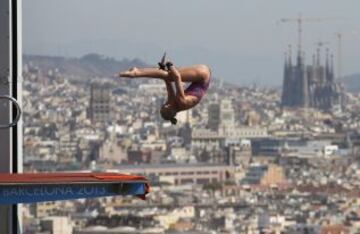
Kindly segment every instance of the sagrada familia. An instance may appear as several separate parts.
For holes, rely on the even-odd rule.
[[[301,107],[305,108],[309,107],[327,111],[333,110],[335,108],[341,108],[342,102],[342,86],[336,81],[334,73],[334,60],[333,55],[329,55],[329,49],[326,50],[325,65],[321,63],[321,58],[320,48],[317,49],[317,53],[313,57],[312,65],[306,65],[304,55],[299,49],[295,64],[292,61],[291,48],[289,48],[289,52],[285,56],[283,87],[282,98],[281,102],[283,107]]]

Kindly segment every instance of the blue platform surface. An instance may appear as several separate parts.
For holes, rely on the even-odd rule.
[[[32,203],[37,202],[51,201],[62,200],[86,198],[91,198],[108,196],[127,195],[141,195],[145,193],[145,187],[144,183],[132,183],[128,184],[79,184],[57,185],[10,185],[0,186],[0,204]]]
[[[145,195],[149,192],[149,187],[145,178],[138,176],[133,176],[110,173],[109,174],[103,173],[100,174],[84,173],[69,174],[65,173],[58,174],[60,173],[50,174],[14,174],[0,175],[0,204],[29,203],[51,201],[102,197],[123,195],[121,196],[133,195],[145,199]]]

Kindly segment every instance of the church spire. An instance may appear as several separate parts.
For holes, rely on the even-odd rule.
[[[315,56],[317,56],[316,61],[316,66],[319,67],[320,65],[320,48],[318,47],[316,51],[317,55]]]
[[[332,53],[330,56],[330,69],[329,67],[332,78],[332,81],[335,81],[334,65],[334,56]]]
[[[313,54],[312,58],[312,62],[313,70],[316,66],[316,56],[317,55]]]
[[[292,66],[292,47],[290,43],[288,46],[288,65],[291,66]]]
[[[300,49],[300,47],[298,52],[297,59],[297,65],[300,66],[303,64],[303,60],[304,56],[303,58],[303,53]]]
[[[325,69],[325,73],[326,77],[325,79],[328,81],[331,81],[332,78],[331,77],[330,65],[329,60],[329,48],[327,48],[326,51]]]
[[[326,48],[326,54],[325,63],[326,69],[329,69],[330,64],[329,63],[329,48]]]

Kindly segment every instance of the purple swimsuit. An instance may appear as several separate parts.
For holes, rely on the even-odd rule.
[[[188,86],[184,92],[187,96],[188,95],[196,96],[199,100],[200,101],[201,99],[205,94],[209,86],[211,77],[211,75],[208,80],[204,82],[203,81],[199,82],[192,82],[190,86]]]

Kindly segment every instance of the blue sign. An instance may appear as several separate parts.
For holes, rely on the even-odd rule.
[[[83,183],[79,184],[58,184],[20,185],[12,184],[14,185],[0,185],[0,204],[5,204],[28,203],[48,201],[65,200],[71,199],[90,198],[121,195],[144,195],[145,191],[145,184],[143,183],[108,184],[95,183]]]

